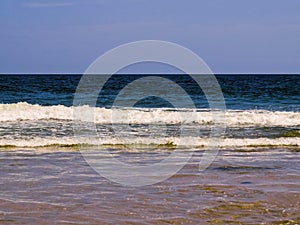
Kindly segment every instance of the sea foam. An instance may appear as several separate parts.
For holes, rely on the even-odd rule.
[[[182,124],[180,123],[189,124],[209,125],[214,123],[212,111],[206,110],[178,109],[178,110],[167,108],[116,108],[112,109],[96,107],[92,108],[88,106],[67,107],[62,105],[50,106],[33,105],[24,102],[9,104],[0,104],[0,121],[3,122],[23,120],[74,120],[74,112],[83,112],[92,110],[94,118],[91,119],[98,124]],[[231,127],[256,127],[265,126],[270,127],[274,126],[291,127],[300,126],[300,112],[275,111],[259,110],[227,110],[224,115],[225,115],[226,126]]]

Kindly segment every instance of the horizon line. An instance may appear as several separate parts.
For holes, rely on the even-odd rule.
[[[214,75],[300,75],[300,71],[299,73],[211,73]],[[0,76],[5,75],[84,75],[84,73],[0,73]],[[182,73],[118,73],[120,74],[117,73],[113,74],[110,75],[114,75],[190,75],[190,74]],[[101,75],[99,74],[88,74],[91,75]],[[193,75],[200,75],[198,74],[192,74]],[[109,75],[107,74],[101,74],[104,75]]]

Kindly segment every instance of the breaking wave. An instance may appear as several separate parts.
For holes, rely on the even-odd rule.
[[[88,109],[93,109],[94,113],[94,121],[98,124],[154,124],[179,124],[181,123],[190,124],[208,125],[214,123],[212,113],[208,110],[197,110],[196,112],[190,109],[155,108],[117,108],[111,109],[94,107],[96,108],[91,108],[88,106],[79,106],[79,111],[83,112]],[[273,111],[261,110],[227,110],[225,114],[226,116],[226,126],[231,127],[258,127],[269,126],[267,127],[278,126],[286,127],[295,126],[300,126],[300,112]],[[21,103],[7,104],[0,104],[0,122],[5,122],[23,120],[74,120],[74,106],[68,107],[62,105],[50,106],[33,105],[25,102],[19,102]]]

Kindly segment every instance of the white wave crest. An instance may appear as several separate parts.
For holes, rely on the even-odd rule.
[[[91,108],[88,106],[79,106],[76,111],[83,112],[88,109],[92,109],[94,112],[94,119],[95,123],[104,124],[118,124],[160,124],[158,123],[169,124],[192,123],[204,125],[213,123],[213,117],[211,112],[207,110],[200,110],[196,112],[188,109],[182,109],[178,110],[162,108],[140,109],[142,108],[120,108],[116,109],[96,108]],[[227,110],[225,114],[226,116],[226,126],[231,127],[241,127],[245,126],[249,127],[258,126],[284,126],[282,127],[300,126],[300,112],[291,112],[259,110]],[[74,120],[74,106],[68,107],[60,105],[54,106],[46,106],[34,105],[23,102],[12,104],[0,104],[0,121],[2,122],[24,120],[49,120],[53,119],[58,120]]]

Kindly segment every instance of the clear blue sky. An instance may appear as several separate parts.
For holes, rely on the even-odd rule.
[[[175,42],[189,48],[203,58],[215,73],[300,73],[300,0],[180,0],[59,0],[0,0],[0,73],[83,73],[91,62],[106,51],[118,45],[132,41],[147,39],[157,39]]]

